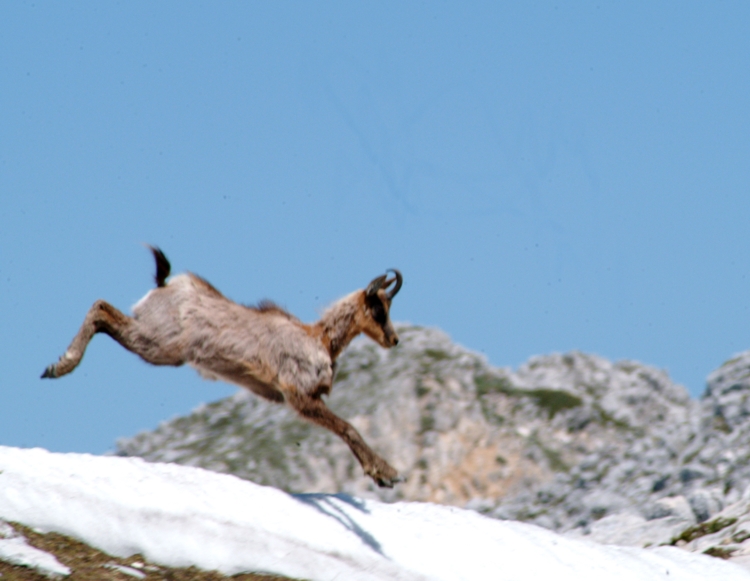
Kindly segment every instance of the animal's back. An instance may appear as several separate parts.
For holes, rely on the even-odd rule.
[[[216,376],[237,383],[236,378],[228,376],[222,369],[246,368],[250,374],[254,368],[268,381],[280,381],[307,391],[315,390],[321,383],[330,386],[332,381],[332,367],[330,357],[321,343],[307,332],[306,327],[295,318],[279,308],[267,308],[257,309],[241,305],[225,297],[206,281],[189,273],[173,277],[165,287],[154,289],[133,308],[135,317],[144,326],[163,329],[162,335],[179,344],[184,361],[192,364],[207,377]]]

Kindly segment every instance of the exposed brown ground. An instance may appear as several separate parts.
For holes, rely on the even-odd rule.
[[[177,581],[223,581],[229,579],[239,581],[290,581],[288,577],[250,573],[227,576],[215,571],[204,571],[194,567],[184,568],[171,568],[149,562],[140,555],[135,555],[125,558],[112,556],[69,537],[55,533],[42,534],[17,523],[9,523],[25,537],[30,545],[55,555],[59,562],[71,569],[71,574],[61,579],[73,581],[135,581],[138,577],[136,571],[144,575],[143,579],[150,581],[162,580]],[[49,581],[49,577],[26,567],[13,565],[0,561],[0,580],[5,581]],[[117,569],[116,566],[126,567],[134,573],[130,574]]]

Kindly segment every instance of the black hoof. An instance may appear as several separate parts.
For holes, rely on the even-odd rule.
[[[406,477],[401,476],[397,476],[392,478],[377,478],[377,483],[380,487],[385,488],[393,488],[395,484],[406,482]]]
[[[45,370],[41,376],[41,378],[55,378],[57,377],[55,369],[55,365],[53,364],[54,365],[49,365]]]

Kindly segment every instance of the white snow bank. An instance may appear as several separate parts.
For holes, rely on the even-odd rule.
[[[547,579],[579,581],[709,580],[750,581],[750,572],[725,561],[668,547],[652,550],[598,545],[561,536],[533,525],[489,519],[471,511],[422,503],[386,504],[333,495],[291,495],[229,476],[183,466],[147,463],[138,459],[50,453],[40,449],[26,450],[0,446],[0,517],[40,529],[73,536],[114,555],[125,556],[140,552],[152,561],[170,566],[196,566],[232,574],[244,571],[263,571],[314,580],[344,579],[357,580],[508,580]]]

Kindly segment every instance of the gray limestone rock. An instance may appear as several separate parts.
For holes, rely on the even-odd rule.
[[[362,432],[371,446],[409,478],[393,490],[377,489],[366,476],[344,444],[332,434],[303,422],[287,409],[241,391],[227,399],[201,406],[190,415],[163,423],[156,430],[118,441],[116,454],[204,467],[294,492],[341,492],[389,501],[398,499],[435,502],[466,507],[499,518],[522,520],[603,542],[638,545],[670,543],[681,530],[712,520],[742,500],[742,493],[750,484],[750,351],[736,356],[709,376],[706,394],[696,402],[663,371],[632,361],[611,362],[598,356],[576,352],[533,357],[516,370],[492,367],[482,356],[456,345],[440,330],[401,325],[399,346],[387,351],[364,339],[355,341],[344,354],[328,405]]]

